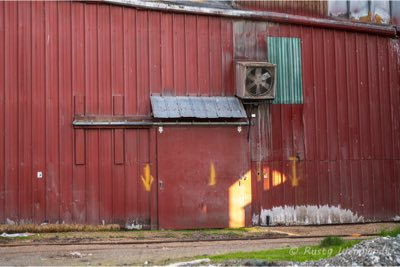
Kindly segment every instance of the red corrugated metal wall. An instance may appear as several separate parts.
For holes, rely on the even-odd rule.
[[[296,26],[292,26],[243,21],[234,24],[235,58],[248,59],[267,60],[266,37],[271,36],[302,38],[303,83],[304,105],[273,105],[261,107],[265,116],[259,116],[258,123],[262,131],[260,146],[264,148],[265,153],[253,154],[254,169],[257,161],[262,161],[264,172],[264,179],[260,179],[256,188],[258,205],[265,209],[276,207],[307,205],[325,205],[340,206],[372,220],[390,219],[400,213],[399,161],[400,157],[399,99],[400,95],[399,74],[399,44],[398,40],[363,34]],[[296,177],[293,177],[292,159],[298,155],[301,159],[296,164]],[[293,178],[298,180],[298,186],[291,185]]]
[[[260,168],[266,170],[254,185],[253,211],[282,205],[321,204],[341,205],[369,218],[388,219],[399,213],[400,141],[399,42],[377,36],[293,26],[236,21],[213,17],[156,12],[96,3],[58,2],[0,2],[0,130],[0,221],[40,222],[119,223],[157,227],[157,180],[153,184],[150,192],[146,191],[141,178],[147,165],[151,168],[151,175],[157,178],[155,128],[131,129],[73,129],[72,122],[74,115],[113,115],[150,116],[150,93],[170,93],[180,95],[234,95],[233,59],[267,59],[266,36],[293,36],[302,38],[304,105],[264,105],[256,111],[258,122],[251,132],[254,175]],[[292,162],[288,158],[298,153],[301,159],[298,165],[299,186],[294,188],[287,182],[274,187],[267,170],[277,170],[290,178]],[[43,179],[36,178],[39,171],[43,172]]]
[[[156,193],[156,182],[150,193],[146,191],[142,183],[143,168],[149,163],[153,177],[157,177],[155,129],[74,129],[72,125],[73,115],[108,115],[151,116],[149,94],[162,92],[183,95],[234,95],[232,70],[232,21],[223,19],[138,10],[105,4],[68,2],[0,2],[0,78],[1,84],[0,135],[0,221],[4,222],[9,219],[13,221],[99,223],[131,223],[157,226]],[[43,171],[43,179],[37,179],[37,171]]]

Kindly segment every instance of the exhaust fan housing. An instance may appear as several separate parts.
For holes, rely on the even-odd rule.
[[[276,88],[276,65],[268,62],[238,61],[236,64],[236,82],[237,96],[242,99],[255,100],[269,100],[275,98]]]

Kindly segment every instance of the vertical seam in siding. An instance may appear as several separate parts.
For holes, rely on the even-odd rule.
[[[43,37],[44,37],[43,43],[44,47],[44,57],[45,55],[44,62],[44,78],[44,105],[46,105],[47,93],[47,89],[48,85],[46,77],[47,75],[46,68],[47,70],[47,56],[46,49],[47,51],[46,40],[46,30],[47,26],[46,21],[46,5],[49,3],[44,2],[43,5],[44,18],[43,16],[44,23],[44,33]],[[44,186],[44,197],[45,199],[44,204],[44,217],[46,221],[47,217],[47,179],[46,180],[45,178],[43,188]],[[46,145],[47,147],[46,140],[44,143],[44,164],[45,174],[47,178],[47,152]],[[47,117],[48,116],[44,115],[44,121],[45,129],[43,129],[43,130],[45,137],[45,141],[46,139],[47,141],[47,133],[46,129],[47,121]],[[44,109],[46,113],[46,108],[44,108]]]
[[[135,10],[135,51],[135,74],[136,78],[135,83],[135,96],[136,106],[135,115],[139,114],[138,113],[139,108],[138,91],[138,81],[139,83],[138,74],[138,33],[138,13],[136,9]]]
[[[224,83],[223,79],[225,75],[224,74],[224,63],[225,65],[223,46],[223,39],[224,41],[222,34],[223,36],[223,23],[226,23],[224,19],[221,19],[219,25],[219,32],[220,46],[219,46],[221,58],[220,59],[221,64],[220,67],[220,71],[221,75],[220,84],[221,96],[224,96],[225,94],[225,86],[222,84]]]
[[[4,125],[4,132],[3,137],[1,141],[3,142],[3,147],[4,151],[0,151],[0,153],[4,153],[4,174],[3,187],[5,191],[6,189],[6,167],[7,169],[6,162],[6,145],[5,147],[6,141],[6,136],[5,132],[6,122],[6,104],[5,106],[6,100],[6,49],[6,43],[5,39],[6,33],[6,18],[5,20],[6,6],[4,1],[3,4],[2,14],[1,18],[3,18],[3,27],[4,27],[2,39],[3,43],[3,52],[4,58],[3,57],[4,74],[3,72],[4,81],[3,79],[4,96],[3,100],[4,102],[2,106],[3,108],[3,113],[4,119],[3,117]],[[4,212],[4,221],[6,218],[6,208],[5,210],[6,204],[6,198],[4,194],[4,200],[3,202],[4,206],[2,207]]]
[[[328,130],[328,112],[326,106],[327,108],[328,100],[328,95],[327,80],[326,82],[327,76],[327,49],[324,44],[323,47],[323,56],[322,56],[324,72],[323,73],[324,76],[322,80],[323,80],[323,89],[325,92],[325,109],[324,113],[325,113],[324,131],[326,131],[326,140],[324,140],[326,143],[326,149],[327,155],[323,155],[325,156],[325,160],[329,161],[331,160],[330,156],[330,152],[328,139],[329,135]],[[327,38],[326,35],[326,31],[324,30],[322,34],[323,43],[325,43]],[[330,194],[330,188],[328,185],[328,199],[331,195]]]
[[[97,4],[95,5],[96,15],[96,37],[97,41],[96,44],[97,60],[96,58],[97,66],[96,65],[97,73],[97,89],[96,87],[97,93],[97,114],[99,114],[101,109],[100,106],[101,101],[100,100],[99,79],[100,81],[99,58],[100,58],[99,51],[99,14],[98,16],[99,10],[99,5]],[[100,179],[98,174],[96,178],[97,179],[98,189],[98,195],[97,197],[99,205],[97,205],[97,221],[101,220],[100,219],[101,209],[101,189],[102,183],[99,181]],[[96,129],[97,135],[97,148],[99,152],[100,142],[100,129]],[[100,172],[100,165],[101,167],[100,160],[100,153],[98,153],[97,158],[97,174],[101,173]],[[113,105],[113,100],[112,103],[111,105]],[[111,32],[110,35],[111,37]],[[112,109],[113,111],[113,106]]]
[[[58,118],[57,123],[57,128],[56,126],[57,132],[58,142],[57,147],[58,151],[57,155],[58,159],[57,161],[58,169],[58,181],[57,185],[58,187],[57,189],[58,193],[57,198],[58,220],[60,220],[60,196],[59,198],[60,192],[60,177],[61,173],[60,154],[60,137],[59,139],[60,133],[60,122]],[[56,59],[57,64],[59,64],[60,60],[59,59],[59,51],[60,53],[59,44],[59,2],[56,2],[56,7],[57,13],[56,11],[57,19],[56,18],[57,26],[56,25],[57,32],[57,45],[56,43],[57,51],[56,53],[57,57],[57,61]],[[57,75],[57,95],[56,99],[58,100],[57,106],[58,112],[59,117],[60,115],[60,104],[59,100],[60,94],[59,90],[60,86],[60,69],[58,65]]]
[[[392,92],[392,79],[390,61],[391,56],[390,45],[390,41],[386,43],[387,56],[388,56],[387,64],[387,68],[389,87],[389,95],[390,111],[391,118],[390,122],[391,127],[393,126],[393,119],[394,121],[393,114],[393,105],[392,101],[393,97]],[[394,128],[391,128],[392,135],[392,144],[391,148],[392,152],[391,153],[393,159],[395,154],[394,152],[395,140],[395,135],[393,129]]]
[[[125,97],[126,85],[125,80],[126,76],[125,71],[126,71],[125,58],[125,24],[124,13],[125,7],[121,7],[121,12],[122,16],[121,20],[122,34],[122,84],[123,88],[122,93],[123,94],[122,98],[122,114],[126,114],[125,111]],[[125,167],[127,163],[127,157],[126,153],[128,153],[127,151],[125,139],[125,133],[126,133],[124,129],[122,129],[123,139],[123,155],[124,177],[124,204],[126,201],[126,194],[127,182],[126,184],[127,179],[126,178]],[[124,208],[124,217],[128,222],[128,218],[125,217],[128,213],[127,209],[127,205],[125,203]],[[113,114],[114,106],[114,101],[112,100],[112,111],[111,111]],[[112,196],[111,199],[111,208],[114,205],[112,201]],[[110,43],[111,41],[111,31],[110,33]],[[111,98],[111,99],[113,99],[112,95],[114,95],[112,93]],[[99,167],[101,163],[102,162],[99,162]],[[110,11],[110,17],[111,15],[111,9]],[[110,46],[110,52],[111,50],[111,44]],[[111,185],[113,184],[111,181]]]
[[[345,66],[345,70],[346,90],[346,95],[347,101],[346,105],[347,109],[347,121],[350,125],[350,121],[349,102],[350,104],[349,97],[349,84],[348,75],[349,71],[348,62],[348,33],[344,31],[344,38],[345,56],[344,60]],[[352,191],[353,185],[353,179],[351,179],[351,155],[350,146],[351,148],[350,141],[350,128],[348,124],[347,129],[347,137],[349,149],[348,152],[348,158],[343,160],[347,160],[350,164],[348,165],[350,174],[349,181],[349,190],[351,191],[350,195],[351,195],[350,199],[350,203],[349,207],[354,207],[354,195]]]
[[[318,140],[319,140],[317,131],[318,127],[318,121],[316,118],[317,109],[316,92],[317,91],[315,82],[316,72],[316,65],[315,52],[316,54],[315,45],[315,29],[313,28],[311,29],[312,47],[312,55],[313,75],[313,94],[314,98],[313,100],[314,106],[313,104],[314,111],[313,111],[315,122],[315,130],[314,128],[315,134],[315,148],[316,146],[314,158],[315,161],[320,160],[319,158],[319,154],[317,149],[318,145]],[[320,180],[316,179],[317,184],[316,185],[317,191],[317,200],[319,203],[320,197],[320,190],[318,190],[319,186],[319,181]],[[315,164],[314,167],[316,166]]]
[[[344,34],[345,55],[344,63],[345,63],[346,86],[347,102],[346,104],[347,108],[347,120],[349,124],[347,128],[348,141],[349,143],[348,159],[352,159],[352,151],[353,153],[352,145],[349,144],[351,143],[350,136],[350,118],[349,105],[350,101],[349,86],[349,82],[348,75],[349,77],[348,57],[349,57],[348,52],[348,34],[346,31]],[[351,203],[351,207],[353,207],[353,203]],[[351,183],[352,180],[353,179],[349,179]],[[351,187],[349,188],[352,188],[352,184]]]
[[[84,32],[83,40],[84,46],[83,44],[84,60],[84,95],[85,95],[84,100],[84,104],[85,102],[84,109],[86,115],[88,113],[86,108],[90,105],[87,105],[87,101],[89,101],[87,95],[87,90],[88,90],[86,85],[87,83],[87,66],[86,45],[87,47],[86,40],[86,15],[87,5],[85,2],[83,5],[83,34]],[[83,202],[84,203],[85,215],[85,223],[87,223],[88,216],[87,213],[87,204],[86,204],[88,197],[88,190],[87,175],[88,169],[86,166],[84,171],[85,179],[85,190],[84,194],[85,198]],[[84,139],[85,141],[85,148],[84,146],[85,155],[88,156],[86,149],[88,142],[87,138],[88,138],[87,130],[85,129]]]
[[[19,27],[19,10],[18,5],[22,3],[20,3],[16,2],[16,24],[17,31],[16,36],[17,44],[16,42],[17,58],[16,68],[17,72],[16,74],[17,80],[16,89],[17,98],[16,102],[17,110],[16,118],[17,134],[17,167],[16,165],[17,177],[18,190],[17,193],[18,197],[17,198],[17,220],[21,219],[20,218],[20,186],[20,170],[19,166],[20,160],[20,142],[18,136],[19,130],[20,132],[19,123],[19,113],[20,115],[19,108],[20,94],[19,90],[20,84],[19,73],[20,57],[18,49],[19,44],[19,40],[18,40],[20,30]]]
[[[32,27],[33,21],[32,17],[33,17],[32,13],[33,13],[32,3],[30,3],[30,33],[31,36],[30,41],[30,54],[31,58],[30,63],[30,68],[31,84],[30,82],[31,98],[30,100],[31,104],[30,103],[31,107],[30,113],[31,119],[32,122],[32,115],[34,111],[33,106],[33,99],[34,95],[32,94],[33,90],[32,86],[33,68],[32,53],[33,51],[32,46],[33,48]],[[30,142],[31,146],[30,155],[30,165],[31,167],[30,172],[33,176],[34,173],[34,169],[33,158],[34,157],[33,152],[33,145],[32,147],[33,141],[33,128],[31,124],[30,135]],[[33,183],[32,179],[29,179],[31,192],[31,218],[34,218],[34,200],[33,187]]]
[[[357,76],[356,74],[357,82],[357,99],[358,119],[358,123],[359,133],[358,138],[359,138],[358,142],[359,146],[359,153],[357,161],[359,161],[358,167],[359,165],[361,169],[361,162],[363,158],[363,156],[361,152],[361,144],[360,146],[361,138],[361,131],[360,110],[360,102],[359,104],[360,96],[360,72],[359,67],[360,69],[359,62],[359,58],[358,41],[357,41],[360,34],[356,33],[355,36],[356,62],[356,66]],[[362,191],[363,185],[363,179],[360,179],[360,188]],[[360,194],[361,199],[361,203],[364,203],[364,194]],[[361,210],[364,211],[364,206],[361,206]],[[362,171],[360,168],[360,175],[362,175]]]

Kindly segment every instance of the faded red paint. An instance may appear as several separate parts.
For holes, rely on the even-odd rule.
[[[352,210],[372,220],[390,219],[399,213],[399,200],[397,196],[400,192],[398,171],[399,149],[399,117],[398,106],[399,96],[398,41],[369,35],[312,28],[250,22],[240,22],[235,27],[235,43],[245,45],[237,45],[235,51],[237,58],[268,60],[265,48],[265,36],[299,37],[302,41],[303,87],[304,105],[272,105],[265,110],[266,118],[260,118],[258,124],[271,120],[271,127],[261,129],[265,133],[258,142],[266,144],[266,156],[261,158],[253,156],[253,161],[263,160],[264,177],[270,178],[273,170],[285,175],[289,182],[273,187],[271,179],[258,183],[257,198],[264,209],[287,205],[333,205]],[[292,170],[290,157],[300,155],[300,160],[297,164],[297,175],[299,179],[299,186],[291,187]],[[257,37],[252,34],[257,28]],[[248,41],[248,36],[255,39]],[[269,186],[264,186],[265,181]]]
[[[234,95],[234,59],[268,60],[265,38],[269,36],[300,37],[302,44],[304,105],[263,105],[250,111],[257,114],[249,133],[253,182],[253,214],[261,209],[284,205],[319,204],[340,205],[372,220],[389,219],[400,213],[399,195],[400,159],[400,125],[399,44],[397,40],[364,34],[263,22],[240,21],[224,18],[156,12],[97,3],[67,2],[36,2],[0,2],[0,104],[0,203],[0,221],[41,222],[112,223],[133,223],[156,228],[160,214],[157,197],[158,174],[167,171],[157,164],[161,161],[156,128],[113,128],[97,129],[73,128],[72,123],[74,115],[116,115],[150,117],[150,93],[160,93],[182,95]],[[148,163],[154,180],[150,192],[146,191],[141,179],[143,169]],[[301,158],[297,165],[298,187],[291,187],[292,163],[289,158],[297,155]],[[285,174],[289,181],[274,187],[269,178],[273,170]],[[36,178],[38,170],[43,172],[43,179]],[[195,127],[188,130],[194,135],[199,130]]]
[[[236,127],[198,127],[194,128],[172,127],[164,127],[163,131],[157,135],[159,182],[158,196],[159,212],[159,228],[164,229],[217,228],[228,228],[233,222],[232,214],[233,206],[232,200],[239,197],[244,201],[244,189],[233,196],[231,187],[250,170],[247,134],[245,130],[238,132]],[[250,226],[252,217],[251,206],[244,203],[241,206],[245,215],[241,227]],[[239,187],[245,187],[242,183]]]

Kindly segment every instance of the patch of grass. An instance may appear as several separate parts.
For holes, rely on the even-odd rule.
[[[208,257],[213,261],[218,262],[232,260],[258,260],[271,262],[282,261],[295,261],[299,262],[320,260],[320,259],[332,257],[341,252],[351,247],[360,242],[360,240],[351,240],[349,241],[343,241],[343,243],[339,245],[333,245],[325,247],[319,246],[309,246],[289,248],[266,250],[261,251],[243,252],[238,252],[226,254],[217,255]]]
[[[339,246],[341,246],[345,242],[343,238],[335,236],[328,236],[321,240],[320,245],[322,247]]]
[[[388,230],[384,229],[380,231],[379,235],[382,236],[397,237],[395,236],[400,235],[400,226],[398,226],[391,230]]]

